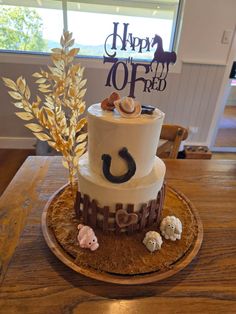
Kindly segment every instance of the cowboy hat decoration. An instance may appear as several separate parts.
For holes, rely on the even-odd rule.
[[[134,99],[130,97],[124,97],[124,98],[114,101],[114,103],[115,107],[122,117],[129,118],[134,118],[140,116],[142,110],[140,102],[134,101]]]
[[[113,111],[115,107],[114,102],[115,101],[119,99],[120,99],[120,97],[118,93],[117,92],[113,92],[109,97],[104,99],[101,103],[101,106],[103,110],[112,111]]]

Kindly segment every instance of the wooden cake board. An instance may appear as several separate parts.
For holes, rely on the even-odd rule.
[[[171,265],[171,269],[165,270],[161,270],[150,272],[146,274],[134,275],[122,275],[106,272],[102,272],[95,269],[91,267],[82,267],[76,264],[73,257],[65,251],[61,245],[58,242],[53,232],[49,226],[48,219],[48,214],[50,206],[55,197],[56,197],[64,190],[66,186],[64,186],[54,193],[47,203],[43,211],[41,220],[43,235],[48,246],[55,256],[62,262],[70,268],[76,272],[85,276],[98,280],[111,283],[127,285],[132,285],[145,284],[159,281],[165,279],[174,275],[189,265],[200,249],[203,238],[203,228],[201,220],[197,211],[187,197],[169,186],[168,187],[169,190],[186,203],[192,214],[196,222],[197,226],[197,234],[192,245],[191,245],[189,249],[178,261]]]

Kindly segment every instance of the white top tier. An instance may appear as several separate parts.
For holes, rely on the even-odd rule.
[[[136,118],[125,118],[120,115],[116,109],[113,111],[104,111],[99,104],[94,104],[88,108],[88,152],[90,169],[96,173],[103,176],[102,167],[102,160],[101,158],[103,154],[108,154],[112,157],[111,166],[111,173],[116,176],[119,176],[123,174],[127,171],[127,163],[118,154],[121,149],[126,147],[136,163],[136,172],[133,178],[140,178],[149,174],[154,166],[155,157],[164,117],[164,113],[157,109],[155,109],[152,115],[142,114]]]

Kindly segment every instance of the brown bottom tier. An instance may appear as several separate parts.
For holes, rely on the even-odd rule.
[[[171,269],[173,265],[181,259],[193,246],[196,240],[198,233],[198,226],[196,218],[192,211],[191,204],[177,192],[167,186],[167,190],[162,217],[170,215],[174,215],[181,220],[183,227],[182,238],[174,242],[163,239],[163,244],[161,250],[151,253],[145,247],[142,242],[146,232],[150,230],[156,230],[152,227],[148,228],[139,233],[135,233],[131,235],[121,234],[117,235],[113,233],[104,234],[100,229],[95,230],[99,244],[99,248],[93,252],[87,249],[81,249],[78,244],[77,239],[78,230],[77,226],[80,221],[76,218],[73,206],[73,200],[71,196],[70,189],[67,187],[55,196],[47,209],[47,226],[53,233],[61,247],[73,258],[76,264],[84,268],[91,268],[97,271],[126,275],[144,274],[158,271]]]

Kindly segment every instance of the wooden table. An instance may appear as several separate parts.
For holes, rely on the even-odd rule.
[[[41,231],[40,222],[41,214],[44,206],[51,194],[64,184],[67,179],[67,172],[61,165],[59,157],[29,157],[18,172],[0,200],[0,255],[1,269],[0,312],[5,314],[14,313],[77,313],[81,314],[120,313],[132,314],[139,313],[236,313],[236,161],[200,160],[166,160],[167,170],[167,182],[186,195],[193,203],[199,212],[204,226],[204,237],[202,247],[198,255],[189,266],[174,276],[164,281],[140,286],[122,286],[104,283],[87,278],[72,271],[59,261],[51,252],[46,245]]]

